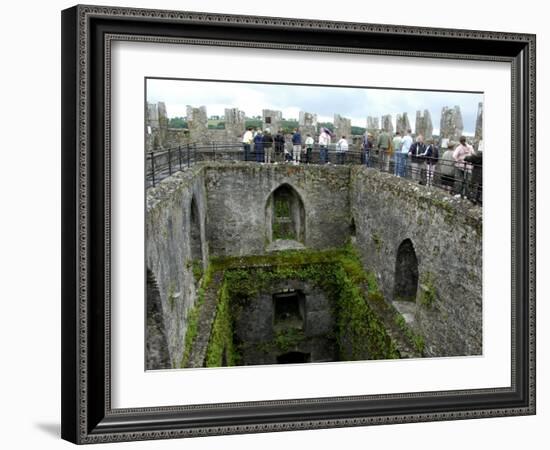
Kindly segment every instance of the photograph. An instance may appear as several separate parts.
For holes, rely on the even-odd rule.
[[[289,364],[340,363],[354,361],[483,356],[483,214],[484,92],[424,90],[399,87],[324,85],[146,77],[144,84],[144,152],[134,157],[145,159],[145,315],[144,371]]]
[[[494,427],[504,418],[536,415],[536,61],[537,25],[530,33],[512,19],[525,15],[515,10],[505,26],[476,3],[477,14],[457,10],[454,18],[433,9],[400,8],[407,16],[390,11],[326,10],[295,3],[289,8],[256,6],[232,12],[225,4],[209,5],[209,11],[194,10],[92,5],[67,6],[61,13],[61,289],[60,342],[61,438],[77,444],[136,441],[262,433],[270,443],[275,432],[306,430],[305,439],[322,429],[345,429],[347,443],[352,429],[374,426],[367,439],[381,432],[378,444],[388,441],[380,425],[408,426],[400,442],[409,446],[412,432],[425,444],[426,429],[440,429],[433,442],[439,445],[459,420],[518,448],[525,432],[508,439]]]

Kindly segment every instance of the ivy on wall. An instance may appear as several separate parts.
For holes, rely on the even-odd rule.
[[[237,365],[242,361],[238,349],[234,344],[233,327],[233,318],[238,309],[277,282],[290,279],[306,281],[315,285],[324,291],[331,301],[336,320],[334,334],[338,346],[339,360],[394,359],[400,357],[396,344],[386,331],[383,323],[370,306],[365,292],[376,292],[380,295],[377,286],[372,284],[373,276],[365,272],[356,251],[350,245],[343,248],[324,251],[289,251],[265,256],[216,259],[212,261],[211,269],[224,271],[224,278],[219,294],[216,315],[212,328],[206,356],[206,367],[213,367]],[[281,336],[277,335],[272,343],[265,343],[264,347],[273,351],[291,348],[293,343],[300,341],[301,336]]]

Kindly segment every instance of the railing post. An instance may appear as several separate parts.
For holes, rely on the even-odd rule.
[[[155,185],[155,167],[154,160],[155,162],[154,152],[150,152],[151,162],[151,172],[152,182],[153,188]]]
[[[172,175],[172,169],[171,154],[171,150],[169,147],[168,152],[168,161],[169,175]]]
[[[181,149],[181,145],[179,145],[178,148],[178,154],[179,164],[180,172],[182,169],[182,158]]]

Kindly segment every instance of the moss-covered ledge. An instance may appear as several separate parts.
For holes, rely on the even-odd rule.
[[[208,339],[204,359],[198,366],[215,367],[241,365],[243,361],[241,350],[234,340],[233,320],[236,308],[251,301],[261,292],[273,284],[287,279],[302,280],[314,285],[326,293],[332,304],[335,321],[332,336],[336,343],[339,361],[379,359],[393,359],[421,354],[413,349],[413,345],[404,333],[396,324],[396,311],[392,310],[392,315],[384,314],[378,305],[373,308],[372,302],[385,302],[374,282],[374,277],[365,271],[354,248],[350,245],[345,247],[321,251],[288,251],[267,255],[232,258],[212,258],[201,288],[201,296],[206,290],[213,292],[212,278],[218,279],[215,311],[211,309],[210,330],[201,329],[201,333],[208,332]],[[291,351],[307,338],[300,330],[289,332],[279,330],[274,336],[273,341],[261,343],[261,350],[267,352],[278,352]],[[197,354],[197,346],[204,346],[204,339],[199,343],[197,326],[189,323],[185,346],[185,355]],[[192,317],[204,315],[204,301],[199,301]],[[189,362],[184,360],[183,367],[189,366]]]

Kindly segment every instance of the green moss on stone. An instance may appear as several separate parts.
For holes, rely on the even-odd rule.
[[[420,279],[421,291],[419,299],[420,304],[425,307],[430,309],[433,308],[435,302],[437,297],[436,292],[434,281],[434,275],[430,272],[426,272],[421,275]]]

